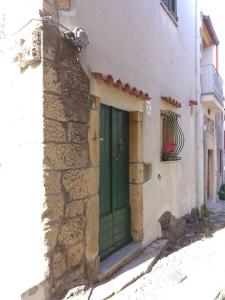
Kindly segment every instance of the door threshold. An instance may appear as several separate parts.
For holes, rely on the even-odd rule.
[[[121,249],[117,251],[110,256],[103,260],[100,264],[100,268],[99,272],[97,276],[97,282],[103,281],[111,276],[117,271],[141,253],[142,248],[141,243],[133,242],[132,242],[127,245]]]

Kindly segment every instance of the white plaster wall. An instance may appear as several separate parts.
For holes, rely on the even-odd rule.
[[[224,125],[223,127],[224,114],[221,112],[220,112],[216,114],[215,121],[215,126],[216,144],[216,148],[219,149],[223,150],[224,140]],[[223,182],[223,172],[220,172],[220,156],[219,158],[217,154],[216,158],[217,162],[216,166],[217,168],[216,173],[217,177],[216,192],[218,192]],[[222,171],[224,166],[223,163],[223,157],[222,159]]]
[[[41,216],[44,193],[42,178],[43,142],[42,105],[42,66],[33,67],[21,72],[19,68],[12,60],[17,51],[15,44],[23,35],[23,31],[20,34],[0,42],[1,53],[0,58],[0,76],[1,80],[0,99],[0,137],[1,141],[0,154],[0,188],[1,210],[0,226],[1,246],[0,264],[1,288],[1,299],[20,299],[21,293],[37,284],[43,280],[45,265],[43,254],[43,248]],[[6,34],[9,36],[16,31],[30,19],[38,15],[39,1],[23,1],[13,3],[13,12],[11,3],[1,3],[1,12],[5,13],[6,23]]]
[[[203,65],[201,66],[212,64],[216,67],[216,46],[214,45],[212,45],[206,48],[203,48],[202,57],[201,65]]]
[[[161,5],[159,0],[145,0],[141,1],[135,0],[112,1],[98,0],[71,0],[72,8],[69,12],[60,12],[60,22],[72,29],[78,25],[84,27],[88,34],[90,43],[81,61],[87,70],[111,74],[132,85],[149,93],[152,97],[152,111],[150,117],[145,112],[144,123],[144,161],[152,163],[152,179],[144,185],[144,245],[160,236],[160,228],[158,219],[164,211],[169,210],[178,217],[186,213],[196,206],[196,188],[195,125],[195,107],[192,111],[188,105],[190,99],[195,99],[196,92],[195,85],[195,0],[178,0],[178,26],[175,25]],[[160,96],[171,96],[182,103],[182,108],[177,110],[182,116],[180,123],[185,136],[185,144],[182,154],[182,160],[177,162],[160,162]],[[162,179],[157,179],[159,173]]]

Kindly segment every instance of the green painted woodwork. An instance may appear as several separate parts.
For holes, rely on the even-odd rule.
[[[128,112],[113,108],[105,105],[101,105],[100,116],[100,228],[99,237],[100,257],[103,258],[109,255],[116,250],[130,242],[131,238],[130,229],[130,215],[128,181],[129,181],[128,160],[129,155],[128,130]]]

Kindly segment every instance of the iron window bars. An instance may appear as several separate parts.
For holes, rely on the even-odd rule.
[[[167,111],[162,111],[161,115],[162,117],[162,160],[165,161],[176,161],[182,159],[179,156],[184,146],[184,135],[178,123],[178,118],[182,117],[178,114],[169,110],[165,110]]]

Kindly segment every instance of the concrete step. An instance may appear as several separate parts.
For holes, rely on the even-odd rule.
[[[153,266],[156,262],[167,244],[167,240],[163,239],[162,240],[158,240],[153,243],[144,249],[144,250],[141,254],[119,270],[111,279],[101,283],[94,287],[91,294],[89,297],[90,300],[104,300],[109,298],[118,293],[129,285],[134,282],[146,273],[150,272]],[[105,266],[102,266],[102,271],[107,273],[106,269],[107,270],[111,270],[109,266],[110,264],[110,257]]]
[[[141,253],[141,245],[142,244],[133,242],[128,244],[128,245],[117,251],[109,257],[103,260],[100,265],[100,270],[97,278],[97,282],[99,282],[105,280],[111,276],[115,273],[125,265],[127,264],[133,259]]]

